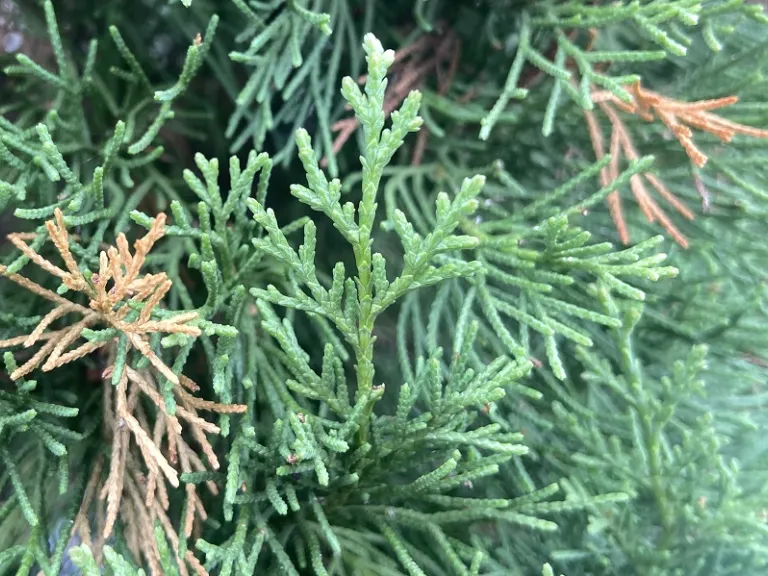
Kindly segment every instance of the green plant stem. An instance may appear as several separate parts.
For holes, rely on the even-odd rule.
[[[648,456],[650,479],[650,486],[661,521],[662,528],[661,549],[667,549],[672,531],[673,518],[669,509],[667,497],[662,483],[661,458],[657,436],[652,416],[648,414],[648,407],[642,396],[643,391],[641,378],[634,357],[631,336],[631,329],[623,328],[620,333],[622,347],[621,362],[623,370],[629,379],[629,386],[631,390],[637,391],[641,394],[635,407],[638,411],[644,439],[644,448]]]
[[[359,308],[357,338],[357,345],[355,350],[356,360],[357,388],[356,395],[368,394],[373,386],[374,371],[373,358],[373,346],[375,339],[373,335],[374,316],[373,311],[373,291],[371,262],[372,258],[370,237],[371,231],[368,225],[362,222],[359,231],[359,242],[355,249],[355,257],[358,274],[358,296]],[[365,409],[364,415],[358,431],[358,446],[367,442],[369,431],[369,423],[373,408],[373,401]],[[374,205],[374,197],[380,177],[374,178],[368,177],[363,179],[368,181],[364,188],[361,214],[366,208],[366,197],[371,199],[367,202]]]

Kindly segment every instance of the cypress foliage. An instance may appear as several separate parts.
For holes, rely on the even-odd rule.
[[[768,359],[768,250],[761,240],[768,207],[763,161],[768,134],[763,67],[768,60],[768,20],[759,4],[739,0],[571,1],[146,0],[135,4],[41,0],[3,4],[0,136],[0,338],[5,370],[0,379],[0,574],[233,575],[685,575],[759,574],[768,570],[768,455],[763,438]]]

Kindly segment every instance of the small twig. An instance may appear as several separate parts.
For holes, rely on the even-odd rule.
[[[453,32],[449,30],[441,34],[426,34],[396,52],[393,64],[390,68],[390,73],[393,80],[389,86],[385,97],[384,111],[387,116],[400,105],[410,92],[421,87],[432,72],[436,73],[439,93],[444,94],[449,90],[458,67],[460,55],[460,43]],[[336,134],[331,149],[333,154],[337,154],[360,126],[359,120],[353,116],[334,123],[331,128]],[[424,127],[420,132],[413,154],[412,161],[414,165],[421,163],[429,131]],[[321,166],[326,166],[328,161],[326,156],[320,162]],[[367,79],[364,74],[357,81],[362,84]],[[443,65],[448,62],[448,70],[443,75]]]
[[[707,189],[699,175],[694,171],[693,178],[694,184],[697,191],[701,199],[701,206],[702,212],[707,213],[711,212],[710,199],[710,193],[708,189]]]

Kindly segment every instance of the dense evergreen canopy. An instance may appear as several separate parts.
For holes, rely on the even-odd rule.
[[[768,275],[767,82],[768,24],[762,5],[738,0],[391,0],[15,0],[0,4],[0,345],[6,369],[0,377],[0,574],[421,576],[508,575],[754,575],[768,573]]]

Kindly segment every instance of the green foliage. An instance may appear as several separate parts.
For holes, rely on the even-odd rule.
[[[526,98],[529,89],[519,86],[523,69],[527,62],[554,79],[543,123],[543,135],[550,136],[563,91],[576,105],[588,110],[594,108],[589,88],[594,85],[612,93],[625,102],[631,102],[631,96],[622,86],[640,80],[637,74],[610,75],[600,72],[600,65],[649,62],[663,59],[669,55],[684,56],[693,42],[692,33],[686,29],[698,28],[712,51],[717,53],[723,48],[718,36],[734,32],[731,15],[748,18],[764,24],[768,21],[759,6],[725,0],[705,3],[695,2],[631,2],[620,5],[593,6],[587,2],[550,3],[542,2],[519,16],[519,36],[515,56],[498,99],[481,123],[480,138],[487,139],[510,100]],[[632,38],[629,49],[617,50],[611,45],[590,50],[578,44],[581,32],[589,30],[595,36],[619,26],[624,27],[625,33]],[[536,36],[554,38],[553,59],[542,53],[531,41]],[[497,17],[493,11],[485,24],[495,39],[501,22],[507,23],[509,19]],[[577,73],[565,65],[568,58],[573,60]]]
[[[551,557],[564,566],[575,566],[586,560],[594,571],[607,574],[624,568],[646,574],[690,573],[695,574],[726,573],[735,570],[757,573],[765,569],[765,527],[759,503],[765,500],[764,486],[738,486],[739,465],[727,455],[733,442],[739,442],[744,432],[757,424],[748,414],[719,409],[717,416],[742,429],[737,435],[715,422],[711,411],[716,404],[716,382],[705,382],[707,346],[693,346],[686,358],[676,361],[667,374],[657,376],[644,365],[635,350],[632,333],[642,313],[636,305],[622,308],[602,288],[600,294],[607,314],[623,315],[624,325],[612,333],[613,346],[599,355],[580,347],[575,354],[584,370],[578,379],[585,385],[581,391],[550,381],[554,425],[543,431],[531,449],[542,451],[546,445],[550,460],[543,469],[567,470],[567,499],[580,499],[587,495],[619,489],[633,496],[629,506],[590,511],[582,549],[554,549]],[[626,529],[631,517],[634,529]]]
[[[103,551],[107,569],[106,573],[114,576],[145,576],[146,572],[142,569],[133,567],[123,556],[116,552],[108,544]],[[81,572],[85,576],[96,576],[105,573],[99,567],[90,548],[84,544],[79,546],[71,548],[68,553],[72,562]],[[174,573],[169,571],[169,574]]]
[[[660,266],[666,255],[659,254],[643,257],[663,240],[659,235],[628,249],[616,251],[610,243],[590,243],[591,233],[569,224],[569,218],[585,213],[650,163],[649,157],[634,164],[610,185],[564,209],[554,208],[559,199],[570,195],[598,172],[605,162],[595,164],[548,194],[538,195],[536,201],[520,207],[515,197],[528,192],[497,162],[487,170],[494,178],[485,188],[478,216],[462,219],[461,228],[475,243],[475,256],[482,266],[483,273],[473,282],[477,313],[484,321],[480,328],[495,342],[497,353],[510,353],[522,362],[533,357],[531,333],[544,339],[546,357],[560,380],[566,377],[558,351],[557,337],[561,337],[591,347],[591,338],[572,323],[575,319],[616,327],[620,322],[596,311],[582,287],[588,282],[599,279],[624,298],[644,301],[646,293],[626,282],[633,278],[654,281],[677,274],[675,268]],[[388,217],[383,226],[392,229],[398,204],[406,207],[421,234],[426,234],[426,227],[435,221],[435,215],[428,209],[429,181],[449,182],[450,178],[441,173],[437,166],[425,166],[418,171],[394,173],[385,186]],[[439,327],[431,317],[426,332],[416,327],[412,341],[417,351],[433,347]],[[438,309],[433,318],[441,322],[445,312]],[[450,308],[447,291],[444,306]],[[410,301],[417,306],[415,296]]]
[[[283,0],[265,3],[249,3],[243,0],[232,0],[247,25],[235,39],[238,44],[247,44],[247,49],[231,51],[228,57],[234,62],[249,67],[250,73],[248,80],[237,95],[235,101],[237,108],[230,118],[225,135],[232,140],[231,151],[236,152],[245,146],[262,149],[268,134],[274,135],[275,162],[287,164],[295,152],[292,134],[306,123],[313,109],[318,121],[319,135],[318,153],[328,157],[329,172],[336,177],[337,166],[332,146],[331,125],[340,115],[336,78],[344,55],[352,59],[351,70],[356,74],[362,66],[357,38],[361,37],[354,22],[356,3],[345,0],[312,3],[316,8],[306,8],[297,0]],[[363,30],[369,30],[373,11],[372,2],[364,2]],[[278,112],[273,109],[278,98],[281,102]],[[289,127],[286,136],[281,135],[284,125]],[[329,40],[333,29],[335,41]]]
[[[105,78],[99,66],[99,43],[95,40],[90,42],[85,64],[81,70],[76,70],[62,43],[52,2],[43,3],[57,70],[53,72],[22,54],[17,55],[17,64],[6,67],[5,72],[11,77],[19,77],[19,89],[35,96],[15,124],[5,119],[0,127],[0,152],[4,166],[0,197],[0,206],[22,202],[35,209],[21,208],[14,213],[19,218],[48,218],[56,206],[66,206],[74,212],[79,212],[88,193],[95,201],[95,208],[104,209],[105,193],[117,201],[111,202],[112,214],[119,212],[124,188],[133,187],[134,177],[149,187],[153,178],[158,179],[151,164],[165,153],[161,145],[146,152],[168,120],[174,117],[173,102],[183,93],[204,59],[213,39],[218,19],[214,16],[211,20],[202,43],[190,45],[178,82],[166,90],[153,90],[147,75],[115,26],[109,28],[111,39],[128,69],[114,67]],[[100,133],[107,118],[121,118],[111,134]],[[94,167],[94,160],[100,156],[104,159],[101,166]],[[121,91],[120,98],[115,98],[114,90]],[[159,109],[153,104],[160,101]],[[92,182],[82,182],[90,177]]]
[[[372,251],[372,230],[376,215],[376,196],[383,170],[409,132],[419,129],[419,94],[414,92],[392,116],[392,128],[384,129],[383,97],[386,71],[393,58],[372,35],[365,38],[369,72],[364,95],[349,78],[342,91],[363,125],[366,146],[363,152],[362,199],[356,209],[352,203],[340,204],[341,181],[328,181],[317,164],[307,133],[298,131],[297,143],[309,186],[293,185],[292,192],[299,200],[327,216],[353,253],[356,277],[346,277],[344,263],[337,263],[329,286],[318,280],[315,263],[316,225],[310,220],[304,224],[304,242],[296,252],[270,210],[263,208],[263,193],[245,201],[264,232],[252,240],[257,253],[281,263],[286,277],[282,287],[250,288],[262,320],[261,348],[247,378],[265,387],[274,411],[272,423],[262,417],[242,422],[229,451],[223,517],[238,526],[226,544],[198,541],[209,569],[218,566],[223,574],[245,574],[264,556],[263,564],[295,573],[297,568],[282,544],[288,534],[318,573],[323,573],[322,549],[330,549],[341,569],[352,569],[374,551],[348,543],[339,530],[355,518],[370,529],[378,530],[407,571],[421,571],[399,532],[416,530],[438,539],[442,549],[455,564],[469,570],[442,531],[441,525],[481,518],[505,518],[536,529],[549,528],[534,517],[511,512],[499,514],[492,508],[468,508],[461,500],[436,514],[418,511],[428,494],[436,495],[492,473],[509,457],[526,451],[515,434],[498,434],[498,425],[481,425],[476,409],[501,398],[504,387],[524,375],[529,365],[500,357],[486,365],[471,369],[464,360],[474,344],[477,326],[466,317],[454,349],[462,349],[445,374],[441,367],[444,355],[440,348],[422,360],[413,380],[400,388],[396,414],[374,414],[374,405],[385,395],[385,387],[375,383],[374,324],[377,317],[410,291],[478,271],[476,262],[432,264],[441,254],[478,245],[474,238],[453,234],[461,219],[474,213],[483,178],[467,179],[453,200],[446,193],[437,196],[435,227],[425,236],[417,234],[402,212],[398,214],[397,232],[406,254],[401,274],[389,281],[383,255]],[[314,371],[291,323],[279,317],[272,305],[303,311],[320,321],[328,335],[339,334],[325,345],[321,372]],[[272,513],[292,519],[277,534],[265,524]],[[209,172],[213,162],[198,160],[211,192],[216,175]],[[413,460],[415,453],[429,454],[433,469]],[[429,409],[412,416],[413,409],[424,402]],[[355,375],[353,387],[347,380],[352,365]],[[202,197],[202,184],[191,186]],[[217,221],[216,202],[209,199]]]
[[[178,470],[179,488],[167,484],[146,507],[145,540],[158,554],[152,560],[137,552],[127,529],[136,518],[122,510],[108,542],[99,543],[101,488],[113,459],[108,396],[126,369],[147,369],[151,358],[128,347],[125,325],[84,329],[85,340],[109,343],[104,356],[90,354],[50,372],[40,370],[13,381],[0,375],[0,574],[192,574],[198,561],[209,574],[424,575],[758,574],[767,569],[765,409],[768,332],[767,252],[762,241],[766,210],[763,142],[738,138],[720,147],[710,135],[695,136],[710,160],[695,170],[677,141],[640,117],[623,116],[639,155],[606,183],[598,177],[613,159],[596,159],[583,117],[598,89],[627,101],[631,81],[684,101],[739,95],[722,116],[752,126],[765,126],[766,19],[758,5],[734,0],[595,3],[589,2],[295,0],[147,1],[128,9],[122,3],[56,2],[22,5],[31,35],[44,28],[49,51],[2,57],[8,81],[0,89],[0,232],[24,232],[34,252],[56,261],[45,223],[59,207],[70,230],[69,249],[90,281],[103,251],[123,233],[132,241],[164,211],[169,221],[141,270],[173,281],[149,320],[162,323],[189,312],[200,335],[158,334],[148,339],[154,357],[199,384],[200,406],[244,404],[246,413],[223,411],[200,466]],[[673,246],[635,208],[623,207],[636,244],[619,248],[606,198],[636,192],[636,175],[654,173],[685,205],[701,207],[695,220],[678,224],[691,248]],[[0,331],[7,374],[34,355],[23,340],[51,311],[46,300],[0,278]],[[30,256],[0,242],[4,275],[17,273],[83,306],[89,301],[29,264]],[[167,373],[149,398],[136,399],[144,425],[183,413]],[[334,141],[340,119],[360,125],[343,149]],[[145,459],[126,468],[144,491]],[[95,495],[86,496],[95,463],[104,464]],[[143,303],[125,300],[126,321],[140,317]],[[171,446],[149,427],[159,452],[172,461]],[[87,523],[93,541],[70,532],[76,520]],[[180,438],[196,447],[201,439],[185,427]],[[72,323],[65,315],[50,318],[52,330]],[[92,512],[78,516],[83,499],[93,497]],[[116,368],[103,380],[105,361]]]

